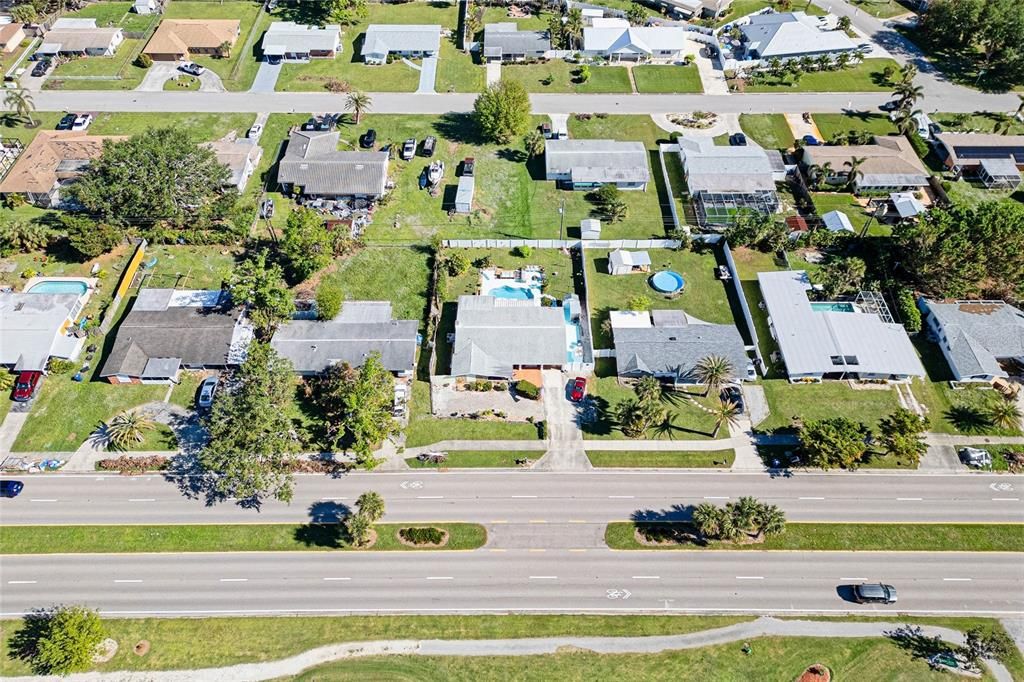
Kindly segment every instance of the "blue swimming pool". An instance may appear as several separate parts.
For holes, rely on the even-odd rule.
[[[85,282],[69,280],[47,280],[36,283],[29,288],[27,293],[50,294],[73,294],[82,295],[88,290],[88,286]]]
[[[489,295],[499,298],[509,299],[524,300],[533,299],[533,292],[527,288],[522,288],[505,285],[501,287],[497,287],[488,291]]]
[[[656,272],[650,279],[650,285],[659,292],[666,293],[675,293],[682,290],[685,285],[685,280],[679,273],[669,270]]]
[[[832,302],[812,302],[810,305],[812,310],[819,312],[835,312],[852,313],[856,311],[852,303]]]

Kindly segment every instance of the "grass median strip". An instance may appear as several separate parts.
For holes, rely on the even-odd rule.
[[[735,458],[735,451],[731,449],[710,451],[586,451],[592,465],[597,468],[616,467],[639,468],[730,468]]]
[[[374,551],[417,551],[421,549],[460,550],[478,549],[486,542],[486,530],[482,525],[466,523],[375,524],[376,540],[369,548],[355,548],[349,542],[343,525],[336,523],[312,524],[149,525],[33,526],[10,526],[0,529],[0,551],[4,554],[107,553],[184,552],[367,550]],[[399,542],[398,530],[410,527],[433,527],[449,532],[448,542],[442,548],[426,547],[420,548]]]
[[[785,532],[758,543],[738,544],[714,541],[703,544],[692,540],[693,526],[689,523],[658,522],[636,523],[629,521],[609,523],[604,538],[610,548],[620,550],[663,549],[858,551],[953,551],[974,552],[1001,551],[1024,552],[1024,524],[876,524],[838,523],[788,523]]]

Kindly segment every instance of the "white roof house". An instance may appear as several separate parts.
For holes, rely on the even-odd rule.
[[[261,48],[264,55],[283,57],[287,59],[307,59],[311,57],[332,57],[341,51],[341,26],[334,24],[321,27],[297,24],[289,21],[272,22],[264,35]]]
[[[614,184],[622,190],[644,190],[650,176],[647,150],[642,142],[609,140],[577,139],[550,139],[545,141],[545,163],[546,179],[564,183],[575,189],[588,189],[606,184]]]
[[[758,280],[769,318],[770,331],[778,344],[790,381],[856,377],[863,379],[904,380],[916,376],[925,377],[924,367],[902,325],[884,320],[880,314],[856,303],[836,302],[812,302],[807,295],[812,287],[806,271],[758,272]]]
[[[8,293],[0,294],[0,365],[11,366],[16,371],[40,371],[44,369],[50,356],[73,359],[78,355],[85,339],[65,335],[65,331],[73,322],[81,308],[78,294]]]
[[[826,228],[831,232],[853,232],[855,231],[849,218],[846,214],[838,210],[834,210],[823,215],[822,219]]]
[[[439,51],[442,27],[438,25],[386,24],[371,24],[365,33],[361,54],[365,62],[373,64],[385,63],[388,55],[392,53],[402,56],[420,57],[437,55]]]
[[[808,17],[804,12],[754,14],[748,23],[739,27],[743,35],[747,57],[754,59],[768,59],[775,58],[786,59],[808,55],[834,54],[855,51],[858,47],[842,30],[821,31],[817,17]]]
[[[94,56],[112,56],[124,39],[123,30],[119,27],[98,27],[95,18],[65,18],[57,19],[51,28],[45,35],[43,44],[37,49],[37,53],[45,55],[70,54]]]
[[[583,45],[583,52],[592,56],[599,56],[615,60],[637,61],[656,60],[671,60],[679,58],[686,47],[687,31],[681,27],[588,27],[584,28]]]

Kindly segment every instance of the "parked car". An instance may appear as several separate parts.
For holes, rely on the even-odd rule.
[[[411,160],[415,155],[417,144],[416,138],[408,138],[403,144],[401,152],[401,158],[404,160]]]
[[[248,138],[257,139],[261,136],[264,127],[260,124],[254,124],[248,131],[247,136]]]
[[[317,122],[316,118],[311,118],[304,122],[301,126],[301,130],[306,131],[311,131],[316,130]]]
[[[899,100],[891,100],[886,102],[879,106],[880,111],[889,112],[897,110],[899,107]]]
[[[178,68],[184,73],[198,77],[205,73],[206,68],[193,62],[183,62]]]
[[[263,201],[260,206],[260,217],[268,219],[273,217],[275,209],[274,200],[268,198]]]
[[[359,142],[361,147],[366,149],[370,149],[374,147],[377,137],[376,130],[371,128],[366,131],[360,138]]]
[[[729,385],[721,389],[720,394],[720,399],[724,402],[731,402],[735,403],[741,415],[744,411],[743,395],[740,387],[733,385]]]
[[[968,466],[976,468],[984,468],[991,467],[992,463],[991,453],[986,450],[970,447],[966,447],[958,450],[958,455],[961,462]]]
[[[319,131],[329,131],[334,129],[335,125],[334,119],[330,116],[324,116],[315,120],[314,128],[312,129]]]
[[[584,377],[578,377],[573,381],[570,397],[573,402],[579,402],[583,400],[586,394],[587,382]]]
[[[70,113],[62,117],[56,126],[56,130],[71,130],[74,123],[78,114]]]
[[[745,134],[741,133],[736,133],[729,136],[729,144],[732,146],[747,146],[747,140]]]
[[[21,481],[9,480],[0,481],[0,497],[14,498],[23,490],[24,485]]]
[[[891,604],[897,602],[897,596],[895,588],[890,585],[880,583],[876,584],[870,584],[866,583],[855,586],[853,591],[855,600],[859,603],[870,603]]]
[[[199,386],[197,394],[196,404],[200,408],[207,409],[212,407],[213,401],[217,386],[218,380],[216,376],[211,376],[204,379]]]
[[[809,134],[803,136],[802,139],[803,143],[807,146],[820,146],[821,142],[814,136]]]
[[[461,175],[467,177],[473,177],[475,170],[475,157],[466,157],[462,162],[462,171]]]
[[[424,140],[422,148],[422,155],[429,158],[433,156],[435,152],[436,142],[436,137],[432,136],[427,136]]]
[[[36,63],[31,72],[31,77],[41,77],[46,75],[49,70],[52,63],[49,58],[44,58]]]
[[[277,65],[281,63],[282,59],[281,55],[266,55],[266,62],[272,65]]]
[[[80,114],[74,119],[71,130],[80,132],[87,130],[95,118],[90,114]]]
[[[12,393],[12,400],[19,402],[27,402],[33,397],[42,375],[41,371],[21,371],[17,375]]]

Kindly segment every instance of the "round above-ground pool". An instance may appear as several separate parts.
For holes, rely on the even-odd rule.
[[[529,288],[517,287],[506,285],[489,290],[488,294],[494,297],[498,298],[522,300],[527,300],[533,298],[533,293]]]
[[[682,290],[685,285],[685,281],[679,273],[669,270],[663,270],[655,273],[650,279],[650,285],[656,290],[662,293],[676,293]]]
[[[49,294],[66,294],[70,293],[78,295],[82,295],[88,290],[88,286],[86,282],[78,280],[43,280],[31,286],[26,293]]]

